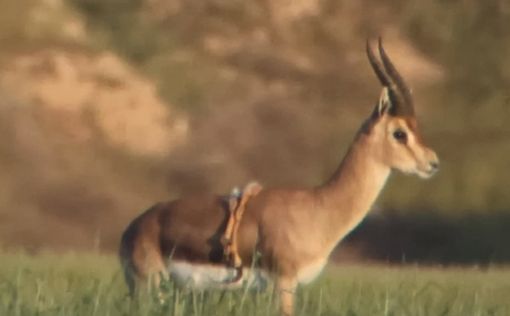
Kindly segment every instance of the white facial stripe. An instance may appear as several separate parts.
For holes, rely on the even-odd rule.
[[[406,128],[405,130],[407,134],[408,142],[408,143],[410,146],[414,146],[416,141],[416,137],[414,133],[409,129]]]

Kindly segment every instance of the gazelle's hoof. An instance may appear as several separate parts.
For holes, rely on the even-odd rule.
[[[235,268],[235,276],[232,278],[226,281],[225,283],[230,284],[232,283],[236,283],[240,281],[243,277],[243,271],[242,266],[238,266],[236,267]]]

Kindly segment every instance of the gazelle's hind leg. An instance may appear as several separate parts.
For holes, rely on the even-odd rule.
[[[165,262],[159,249],[155,249],[146,245],[144,245],[137,249],[133,252],[133,264],[136,272],[135,285],[136,288],[145,287],[149,293],[157,293],[158,297],[162,300],[161,286],[161,282],[169,280],[169,274],[165,265]],[[129,287],[129,280],[128,285]]]

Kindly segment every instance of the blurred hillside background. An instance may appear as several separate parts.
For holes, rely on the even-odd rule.
[[[381,90],[364,53],[365,38],[384,37],[386,49],[413,89],[419,120],[427,143],[437,151],[442,161],[440,173],[428,182],[395,173],[370,216],[338,251],[338,259],[470,263],[509,262],[510,258],[510,106],[510,0],[401,1],[282,0],[4,0],[0,5],[0,244],[7,249],[21,248],[33,252],[45,249],[114,251],[122,230],[132,218],[156,201],[173,198],[184,192],[204,191],[227,192],[234,186],[256,179],[266,186],[315,185],[326,179],[339,163],[362,120],[368,115]]]

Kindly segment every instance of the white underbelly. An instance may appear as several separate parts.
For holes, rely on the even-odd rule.
[[[243,268],[243,278],[234,283],[230,282],[236,275],[236,271],[232,268],[220,265],[202,264],[193,264],[188,262],[172,260],[169,264],[169,274],[174,281],[181,286],[190,287],[198,289],[218,288],[219,289],[232,289],[246,287],[253,289],[264,290],[270,280],[266,272],[259,269],[255,269]]]

